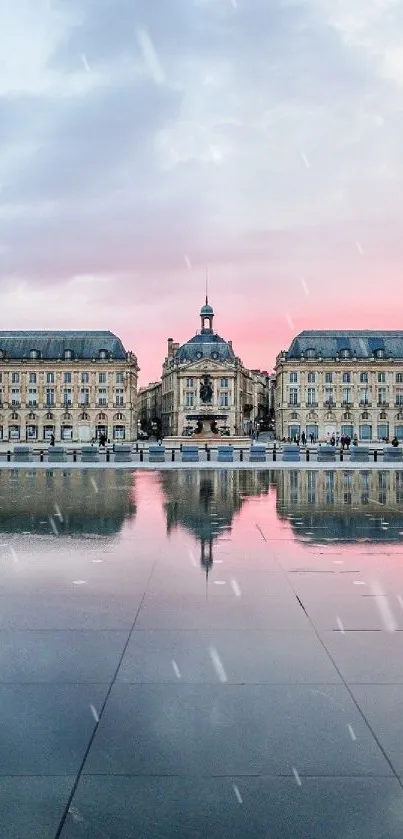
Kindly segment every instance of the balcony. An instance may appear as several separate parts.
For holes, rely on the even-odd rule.
[[[383,401],[378,401],[377,403],[377,407],[384,408],[388,408],[389,406],[389,402]]]
[[[318,402],[308,402],[310,401],[306,402],[306,407],[309,408],[317,408],[318,406]]]
[[[368,408],[372,407],[372,402],[370,402],[366,400],[360,400],[359,405],[361,407]]]
[[[342,407],[348,408],[352,408],[354,406],[354,402],[350,400],[342,400]]]
[[[403,408],[403,400],[400,401],[396,400],[395,405],[395,407],[402,408]]]
[[[21,401],[13,400],[9,403],[11,408],[20,408],[21,406]]]
[[[124,403],[120,403],[114,402],[113,405],[113,407],[118,408],[125,408],[126,406],[126,404]]]
[[[323,402],[323,407],[328,408],[335,408],[336,406],[336,402],[333,400],[327,400]]]
[[[300,408],[300,403],[298,402],[289,402],[288,405],[288,407],[293,408]]]

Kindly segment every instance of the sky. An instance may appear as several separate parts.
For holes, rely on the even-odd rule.
[[[272,370],[277,355],[301,329],[401,329],[403,190],[403,0],[34,0],[0,0],[0,329],[111,329],[138,358],[141,386],[160,376],[168,336],[185,343],[200,326],[198,312],[204,300],[206,265],[209,277],[209,297],[216,313],[214,328],[232,344],[246,366]]]

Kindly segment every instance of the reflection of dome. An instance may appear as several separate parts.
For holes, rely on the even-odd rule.
[[[212,358],[221,361],[234,360],[235,356],[231,346],[222,338],[218,335],[210,332],[206,332],[195,336],[179,348],[174,357],[181,363],[187,361],[194,361],[203,358]]]

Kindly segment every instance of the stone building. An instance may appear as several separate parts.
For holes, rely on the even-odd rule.
[[[276,359],[276,380],[275,397],[276,435],[279,439],[300,436],[304,430],[308,440],[311,433],[316,440],[326,441],[334,434],[354,436],[364,442],[387,440],[396,437],[403,441],[403,332],[347,331],[303,331],[293,339],[288,351],[281,352]]]
[[[0,439],[12,442],[48,442],[53,434],[56,441],[89,441],[103,433],[111,440],[136,440],[137,426],[136,408],[138,367],[136,356],[131,352],[126,352],[120,339],[110,331],[58,331],[0,332]]]
[[[161,381],[157,381],[139,389],[138,394],[138,424],[140,429],[150,434],[158,435],[161,429]]]
[[[206,297],[206,302],[200,310],[201,328],[189,341],[182,345],[174,342],[172,338],[168,339],[167,354],[163,366],[161,386],[161,408],[162,430],[164,436],[182,435],[185,430],[195,429],[204,412],[208,414],[216,413],[218,431],[226,429],[231,435],[242,435],[250,432],[265,410],[264,400],[268,399],[269,388],[261,383],[266,374],[249,371],[235,354],[231,340],[226,341],[213,330],[214,312]]]

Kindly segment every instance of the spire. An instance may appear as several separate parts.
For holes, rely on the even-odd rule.
[[[208,305],[208,266],[206,266],[206,301],[206,305]]]

